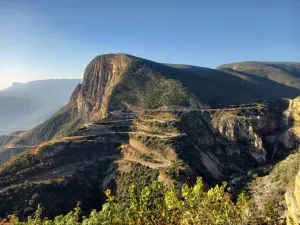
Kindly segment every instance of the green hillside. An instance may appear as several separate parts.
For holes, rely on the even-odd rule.
[[[6,135],[0,136],[0,165],[8,160],[15,155],[24,151],[32,148],[46,141],[68,135],[83,126],[82,120],[78,117],[77,112],[74,112],[69,105],[67,105],[64,107],[47,120],[33,129],[21,135],[17,135],[14,137]]]
[[[15,136],[1,135],[0,138],[0,148],[10,142],[14,137]]]
[[[36,145],[49,140],[58,136],[64,136],[69,134],[81,127],[83,125],[81,121],[78,117],[76,112],[72,111],[71,106],[67,105],[64,107],[47,120],[30,131],[24,135],[16,138],[10,142],[11,144],[22,145],[30,145],[28,146]]]

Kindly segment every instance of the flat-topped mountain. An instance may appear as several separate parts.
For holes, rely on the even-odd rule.
[[[299,145],[298,128],[294,122],[298,112],[295,106],[298,99],[292,101],[280,99],[284,97],[293,97],[299,94],[299,89],[270,79],[252,75],[238,76],[231,71],[224,71],[185,65],[167,65],[124,54],[109,54],[96,57],[86,68],[82,84],[78,84],[72,94],[69,103],[47,120],[28,132],[20,133],[15,137],[7,136],[0,138],[2,145],[0,156],[0,201],[4,203],[0,207],[0,217],[14,213],[21,216],[30,215],[38,203],[47,206],[46,215],[51,217],[68,211],[81,200],[83,210],[88,213],[91,208],[100,209],[105,201],[104,190],[110,187],[122,203],[128,204],[128,188],[133,182],[140,188],[154,180],[159,180],[168,185],[174,180],[191,184],[195,182],[197,176],[201,176],[208,187],[227,180],[233,192],[241,190],[252,177],[250,172],[284,158]]]

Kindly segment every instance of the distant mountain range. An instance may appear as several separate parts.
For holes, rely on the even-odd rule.
[[[69,101],[69,98],[73,90],[81,81],[80,79],[70,79],[72,80],[63,79],[61,80],[45,80],[33,81],[26,83],[15,83],[10,87],[0,92],[0,134],[4,134],[19,130],[25,130],[30,129],[44,121]]]

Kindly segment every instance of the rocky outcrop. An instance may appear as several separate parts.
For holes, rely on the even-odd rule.
[[[299,128],[291,128],[286,131],[280,136],[280,140],[284,145],[286,148],[291,149],[296,147],[299,146],[300,138],[300,132]]]
[[[85,71],[82,85],[77,88],[81,88],[73,95],[78,97],[70,99],[77,103],[77,107],[79,116],[85,120],[96,119],[101,119],[107,116],[108,105],[109,103],[110,97],[116,85],[119,81],[128,64],[130,59],[126,55],[122,54],[109,54],[97,57],[88,65]]]
[[[284,131],[280,137],[280,141],[284,144],[285,147],[289,149],[298,147],[300,143],[300,96],[292,100],[290,100],[289,107],[284,113],[281,126],[286,130]]]
[[[287,206],[286,216],[288,225],[296,225],[300,224],[300,169],[299,172],[295,180],[295,190],[293,191],[290,189],[286,192],[285,197],[286,202]]]
[[[276,122],[267,107],[262,107],[260,104],[255,106],[246,106],[238,108],[216,109],[207,109],[185,113],[180,118],[180,129],[185,135],[182,140],[181,150],[175,151],[184,153],[181,157],[185,159],[194,170],[199,171],[199,176],[202,176],[206,182],[210,185],[223,180],[228,180],[235,179],[232,183],[235,187],[243,185],[244,179],[249,170],[261,165],[267,161],[267,154],[271,155],[268,150],[272,150],[270,146],[266,146],[264,139],[266,134],[272,133],[277,127]],[[275,139],[269,142],[275,141]]]
[[[108,116],[109,111],[130,109],[135,110],[138,108],[142,110],[148,109],[165,110],[187,110],[205,108],[204,104],[196,100],[188,91],[187,87],[177,80],[181,71],[168,66],[132,56],[123,54],[109,54],[96,57],[86,68],[82,85],[77,87],[71,98],[72,105],[76,107],[80,118],[86,121],[95,121],[100,120]]]
[[[246,145],[250,146],[249,152],[256,161],[260,163],[264,162],[266,159],[267,152],[265,148],[263,143],[261,134],[263,130],[270,130],[274,129],[274,125],[272,121],[268,121],[268,117],[245,115],[244,117],[235,115],[231,113],[222,113],[222,116],[219,116],[213,120],[213,124],[218,131],[221,135],[223,137],[233,143],[238,143],[241,145]]]

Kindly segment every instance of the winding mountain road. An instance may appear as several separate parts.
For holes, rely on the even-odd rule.
[[[125,157],[123,158],[119,156],[106,156],[106,157],[95,159],[89,161],[76,163],[72,164],[69,164],[52,169],[49,171],[30,177],[29,177],[11,185],[3,187],[0,188],[0,192],[4,192],[10,188],[14,185],[18,185],[26,183],[37,183],[43,181],[47,181],[60,178],[61,177],[74,174],[77,172],[75,171],[81,170],[88,166],[93,164],[97,161],[102,161],[108,159],[117,159],[126,161],[130,162],[134,162],[148,167],[153,169],[157,169],[164,168],[171,166],[171,162],[165,158],[161,158],[161,162],[155,163],[146,161],[139,159]],[[137,150],[132,146],[130,147],[134,150]]]
[[[71,175],[75,174],[77,170],[82,170],[86,167],[93,164],[97,161],[102,161],[106,159],[111,159],[120,160],[137,163],[150,168],[155,169],[159,169],[169,167],[173,164],[171,161],[155,153],[151,152],[151,154],[154,154],[157,158],[152,161],[143,160],[140,156],[144,154],[144,152],[139,150],[128,143],[127,148],[135,154],[126,154],[122,157],[114,155],[115,156],[108,156],[100,158],[82,162],[60,166],[30,177],[22,178],[14,184],[3,187],[0,187],[0,192],[3,192],[9,189],[13,185],[18,185],[26,183],[36,183],[60,178],[64,176]],[[111,131],[108,127],[111,125],[104,125],[92,123],[84,124],[86,128],[95,131],[99,131],[99,136],[103,135],[112,134],[112,135],[119,134],[126,134],[128,135],[133,134],[137,135],[142,136],[154,137],[162,139],[174,138],[175,137],[182,136],[182,134],[174,133],[152,134],[147,132],[147,129],[142,129],[142,131]],[[64,142],[73,141],[84,140],[88,136],[72,136],[68,137],[63,137],[56,140],[58,141]],[[38,146],[6,146],[11,149],[18,148],[34,148]],[[162,123],[165,121],[158,121]],[[137,157],[132,157],[135,155]]]

